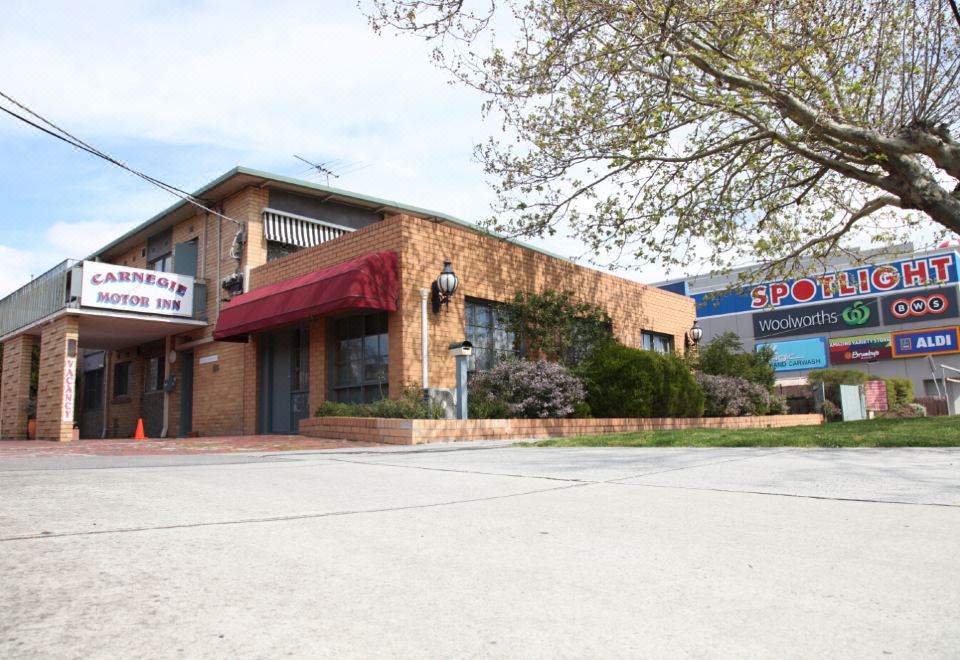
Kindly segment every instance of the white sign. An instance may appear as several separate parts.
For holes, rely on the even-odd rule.
[[[62,413],[61,418],[63,422],[73,422],[74,418],[74,406],[75,390],[76,370],[77,358],[66,357],[64,363],[62,403]]]
[[[191,276],[132,268],[105,263],[85,261],[83,265],[83,278],[80,303],[82,307],[94,307],[122,311],[189,317],[193,316],[194,280]]]
[[[218,355],[215,355],[200,357],[198,361],[200,365],[218,362]]]

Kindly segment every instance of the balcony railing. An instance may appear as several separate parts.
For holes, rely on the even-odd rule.
[[[67,259],[45,273],[32,280],[0,301],[0,338],[30,325],[68,306],[70,299],[70,281],[71,269],[80,262],[73,259]]]

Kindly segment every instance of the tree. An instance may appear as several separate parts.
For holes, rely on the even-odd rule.
[[[960,233],[960,144],[956,137],[960,105],[960,16],[954,21],[949,0],[597,0],[478,0],[473,11],[464,0],[370,0],[375,6],[370,20],[378,30],[389,26],[435,40],[434,56],[462,82],[487,94],[486,111],[502,117],[506,135],[477,148],[487,171],[494,179],[499,201],[490,228],[512,235],[539,236],[555,233],[564,222],[595,253],[680,265],[706,247],[711,265],[722,269],[746,258],[768,262],[766,275],[783,275],[798,268],[803,257],[820,260],[854,243],[887,242],[908,236],[922,224]],[[517,30],[513,45],[483,47],[483,36],[499,26]]]
[[[501,305],[498,310],[510,331],[521,340],[524,355],[533,358],[541,358],[573,367],[592,352],[595,348],[613,340],[612,322],[606,311],[599,306],[575,301],[572,291],[559,292],[548,290],[541,294],[523,292],[517,293],[511,303]]]
[[[775,371],[771,364],[775,351],[769,346],[764,346],[755,352],[749,353],[744,351],[739,337],[734,332],[726,332],[716,337],[704,346],[698,353],[698,368],[701,373],[717,376],[737,377],[763,386],[772,392],[775,384]]]

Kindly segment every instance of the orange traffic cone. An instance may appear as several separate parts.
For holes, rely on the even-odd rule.
[[[135,440],[146,440],[142,418],[138,418],[136,430],[134,436],[133,436]]]

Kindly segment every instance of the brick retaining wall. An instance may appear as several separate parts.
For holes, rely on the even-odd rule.
[[[817,414],[751,417],[699,418],[546,419],[446,420],[420,420],[338,417],[316,417],[300,420],[300,434],[309,437],[362,441],[372,441],[393,444],[417,444],[446,441],[529,439],[543,439],[585,435],[652,430],[675,430],[697,428],[773,428],[822,424],[824,418]]]

